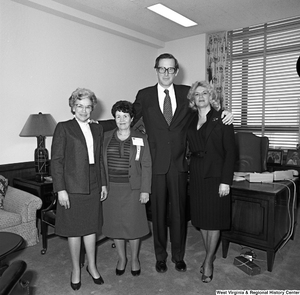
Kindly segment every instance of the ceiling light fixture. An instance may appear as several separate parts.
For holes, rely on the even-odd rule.
[[[161,4],[157,4],[147,7],[150,10],[160,15],[185,27],[189,27],[197,25],[198,24],[176,12]]]

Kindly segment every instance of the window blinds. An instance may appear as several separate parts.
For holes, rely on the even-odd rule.
[[[250,131],[258,135],[263,135],[269,137],[270,147],[294,149],[299,142],[300,89],[300,79],[296,70],[296,64],[300,54],[300,17],[277,21],[235,30],[228,32],[228,54],[225,87],[225,101],[227,108],[231,110],[234,115],[234,125],[236,131]]]

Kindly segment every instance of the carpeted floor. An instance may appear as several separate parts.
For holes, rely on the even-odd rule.
[[[300,290],[299,272],[300,268],[300,243],[299,226],[296,230],[295,239],[287,243],[285,247],[276,254],[273,272],[266,271],[266,252],[253,249],[258,258],[254,262],[261,267],[261,273],[254,276],[249,276],[233,264],[234,258],[245,251],[240,244],[230,244],[227,258],[223,260],[220,246],[217,253],[217,258],[214,264],[214,277],[212,282],[208,284],[202,283],[199,268],[204,257],[204,250],[200,233],[189,224],[185,260],[187,264],[187,271],[183,273],[176,271],[172,262],[168,259],[167,263],[169,270],[163,274],[157,273],[155,269],[155,259],[153,251],[153,241],[151,236],[147,237],[142,243],[140,255],[141,267],[141,275],[137,277],[132,277],[129,266],[123,276],[117,277],[115,273],[117,258],[116,250],[111,247],[112,243],[109,241],[98,247],[97,260],[98,268],[106,284],[99,286],[94,284],[84,268],[81,276],[82,288],[76,292],[70,288],[70,274],[71,268],[67,240],[57,237],[49,239],[48,251],[45,255],[41,255],[41,240],[38,245],[21,250],[9,256],[10,261],[19,259],[26,260],[27,268],[24,278],[30,281],[30,295],[39,295],[82,294],[127,295],[153,295],[160,294],[165,295],[190,294],[217,294],[216,290]],[[222,294],[231,294],[227,292]]]

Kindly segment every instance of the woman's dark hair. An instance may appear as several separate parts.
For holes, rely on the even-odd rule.
[[[155,64],[154,68],[157,69],[159,65],[159,61],[162,59],[173,59],[175,63],[175,68],[176,70],[179,69],[179,65],[177,60],[173,55],[168,53],[163,53],[165,54],[162,54],[156,58]]]
[[[131,102],[122,100],[117,102],[112,106],[111,112],[114,118],[115,118],[116,111],[122,112],[124,113],[128,113],[132,119],[135,115],[135,109],[134,111],[133,104]]]

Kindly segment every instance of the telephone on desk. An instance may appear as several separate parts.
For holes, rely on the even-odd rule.
[[[289,169],[291,170],[286,170],[270,172],[257,173],[239,172],[234,172],[234,181],[241,181],[246,180],[250,182],[270,182],[284,180],[288,179],[292,179],[300,174],[299,173],[298,171],[293,169]]]

